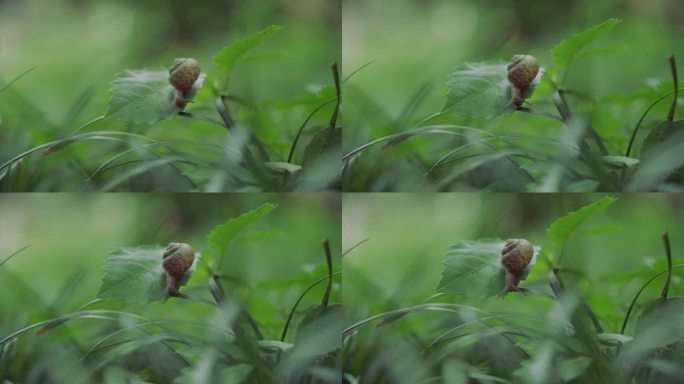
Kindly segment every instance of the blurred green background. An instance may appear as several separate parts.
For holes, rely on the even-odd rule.
[[[586,116],[603,137],[611,154],[624,154],[631,131],[646,107],[659,96],[673,89],[667,59],[671,52],[678,60],[681,74],[684,55],[681,37],[684,32],[684,3],[676,0],[545,1],[541,0],[510,1],[428,0],[344,0],[343,5],[343,52],[344,74],[349,75],[370,62],[344,84],[345,126],[344,153],[380,137],[411,129],[424,118],[441,110],[446,97],[448,76],[454,68],[468,62],[507,61],[515,54],[532,54],[550,75],[554,71],[550,51],[560,41],[611,18],[623,19],[621,24],[587,49],[594,54],[583,55],[572,63],[566,86],[580,94],[570,98],[571,107]],[[435,161],[458,145],[457,139],[440,135],[427,135],[414,138],[391,149],[382,151],[377,146],[366,150],[346,177],[344,191],[407,191],[434,190],[437,182],[423,175]],[[468,125],[502,135],[525,135],[558,140],[563,131],[563,124],[541,117],[515,112],[511,117],[501,117],[488,121],[452,116],[436,119],[432,123]],[[464,180],[458,185],[442,186],[442,190],[480,190],[487,187],[505,191],[524,191],[527,180],[517,180],[519,175],[506,164],[498,163],[498,169],[481,171],[479,175],[492,173],[489,183]],[[555,113],[550,86],[543,82],[530,100],[533,108]],[[669,101],[657,106],[647,120],[645,126],[665,117]],[[669,82],[657,94],[652,87],[661,81]],[[541,171],[531,164],[531,170]]]
[[[230,105],[238,120],[245,119],[276,160],[285,161],[292,139],[306,117],[318,104],[315,94],[323,87],[333,85],[330,62],[341,60],[341,13],[339,0],[303,0],[295,2],[280,0],[264,0],[257,3],[236,0],[154,1],[20,0],[0,0],[0,89],[29,69],[35,68],[0,94],[0,158],[3,162],[29,148],[64,137],[87,121],[104,114],[110,96],[107,90],[117,74],[127,69],[168,68],[176,57],[194,57],[199,61],[203,72],[214,72],[212,57],[219,50],[230,43],[261,31],[271,25],[282,25],[285,29],[274,38],[248,54],[235,67],[229,92],[242,102]],[[85,176],[111,155],[112,143],[94,143],[88,146],[78,145],[50,158],[24,159],[24,173],[14,184],[13,190],[80,190]],[[122,130],[141,134],[159,140],[186,140],[218,144],[226,142],[228,136],[225,130],[211,124],[189,119],[174,119],[149,127],[116,122],[104,123],[89,130]],[[186,109],[193,113],[219,120],[211,93],[207,90]],[[151,190],[175,191],[173,182],[181,182],[172,177],[154,187],[129,187],[126,191]],[[331,107],[312,120],[309,130],[329,119]],[[304,135],[308,142],[309,129]]]
[[[340,198],[332,194],[148,194],[34,194],[0,194],[0,262],[24,246],[29,246],[0,267],[0,339],[25,326],[73,312],[96,297],[104,274],[102,267],[107,256],[118,248],[148,245],[164,246],[170,242],[188,242],[197,251],[206,255],[207,246],[205,235],[215,226],[268,202],[279,205],[267,217],[244,230],[228,248],[223,268],[226,278],[222,283],[229,296],[242,302],[258,322],[266,339],[279,339],[289,312],[299,296],[313,282],[326,276],[325,257],[321,241],[326,238],[330,240],[335,268],[339,271],[340,230]],[[0,370],[17,378],[45,380],[84,374],[87,370],[77,360],[97,341],[112,329],[109,322],[85,319],[74,321],[48,334],[40,335],[30,332],[18,338],[13,352],[4,354]],[[91,305],[87,309],[117,309],[147,318],[185,321],[210,327],[219,312],[216,308],[195,301],[171,299],[164,303],[158,302],[147,305],[131,304],[110,300]],[[200,263],[183,292],[211,300],[207,273]],[[289,334],[290,340],[304,311],[319,305],[326,284],[319,284],[300,304]],[[142,354],[151,359],[142,370],[158,370],[165,354],[154,357]],[[339,300],[340,280],[336,278],[331,303]],[[186,356],[196,356],[204,349],[198,349],[182,349]],[[165,374],[174,376],[182,366],[175,366]],[[135,373],[136,366],[119,362]],[[52,365],[68,365],[74,366],[55,369]],[[150,375],[158,380],[165,375]],[[120,326],[127,326],[123,317]]]
[[[345,194],[343,201],[343,251],[364,240],[369,239],[344,257],[344,299],[349,323],[381,312],[417,304],[435,292],[441,277],[443,256],[450,246],[464,240],[526,238],[545,249],[551,245],[547,238],[546,229],[554,220],[599,199],[599,194],[395,194]],[[614,333],[638,287],[654,274],[664,269],[665,255],[660,234],[669,231],[674,259],[684,256],[684,197],[673,194],[624,194],[602,214],[587,225],[602,230],[569,241],[563,267],[577,271],[583,277],[576,282],[565,276],[593,305],[609,331]],[[552,303],[542,298],[510,294],[504,301],[493,298],[482,300],[449,295],[448,300],[494,310],[516,309],[528,314],[543,314]],[[530,277],[521,285],[549,292],[547,279],[548,266],[539,258]],[[675,271],[672,288],[672,295],[684,293],[680,272]],[[664,277],[651,285],[644,298],[659,294]]]

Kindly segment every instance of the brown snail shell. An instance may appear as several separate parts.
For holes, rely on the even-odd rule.
[[[506,284],[502,293],[504,295],[509,292],[515,291],[524,293],[524,291],[517,286],[523,273],[526,269],[532,260],[534,255],[534,247],[527,239],[509,239],[505,244],[502,253],[502,264],[505,269],[505,280]]]
[[[511,102],[517,107],[521,106],[524,99],[523,95],[529,88],[539,73],[540,67],[536,58],[530,55],[514,55],[507,67],[508,72],[507,75],[508,80],[511,84],[512,94],[512,98]]]
[[[167,281],[166,293],[170,296],[175,296],[179,294],[180,283],[183,278],[190,269],[195,259],[195,255],[194,251],[190,245],[185,243],[170,243],[165,250],[162,256],[162,265],[166,273]]]
[[[173,64],[169,70],[169,82],[182,96],[188,93],[192,88],[192,87],[199,77],[201,70],[199,64],[195,59],[189,58],[176,58]]]

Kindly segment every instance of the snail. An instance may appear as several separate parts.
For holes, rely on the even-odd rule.
[[[167,284],[166,286],[165,293],[169,296],[180,296],[179,288],[182,280],[191,268],[195,259],[195,252],[189,244],[183,243],[170,243],[165,250],[162,256],[163,260],[162,262],[163,268],[166,273]]]
[[[174,102],[177,107],[182,108],[189,102],[186,97],[199,77],[201,71],[199,64],[195,59],[189,58],[176,58],[169,70],[169,82],[174,88]]]
[[[517,291],[526,294],[525,290],[517,286],[521,278],[529,271],[528,267],[534,256],[534,247],[528,240],[522,239],[508,239],[502,251],[502,264],[505,270],[505,286],[500,295],[505,295],[509,292]]]
[[[540,68],[536,58],[530,55],[514,55],[507,67],[508,72],[507,77],[511,85],[512,95],[511,103],[517,107],[522,106],[526,91],[529,89],[539,72]]]

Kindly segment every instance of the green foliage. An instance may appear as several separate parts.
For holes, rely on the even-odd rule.
[[[454,113],[477,118],[485,118],[490,119],[505,114],[511,114],[515,107],[510,103],[511,97],[511,86],[507,79],[506,63],[497,64],[471,63],[458,68],[451,75],[448,85],[447,99],[442,109],[442,113]]]
[[[585,222],[597,216],[607,209],[609,206],[617,200],[615,197],[606,196],[578,210],[570,213],[556,220],[549,226],[547,230],[550,241],[559,249],[564,249],[567,241]]]
[[[504,286],[504,269],[501,263],[501,251],[505,242],[499,240],[484,240],[474,242],[466,241],[451,247],[444,257],[444,270],[438,287],[438,291],[473,297],[486,298],[500,293]]]
[[[342,188],[346,191],[455,191],[481,190],[513,192],[557,192],[682,191],[681,162],[676,156],[676,106],[675,100],[667,116],[675,124],[654,125],[666,115],[661,100],[671,100],[673,86],[679,87],[674,59],[670,57],[670,80],[662,74],[666,68],[662,53],[646,58],[641,52],[650,41],[668,41],[674,56],[682,55],[670,37],[655,32],[638,32],[642,21],[637,16],[609,37],[621,20],[614,18],[563,39],[561,32],[547,25],[538,25],[532,39],[514,39],[502,31],[481,30],[477,38],[464,36],[457,53],[438,55],[445,63],[466,62],[451,73],[441,111],[434,113],[442,92],[431,92],[431,85],[442,79],[431,75],[426,86],[414,83],[415,66],[406,65],[401,70],[387,67],[386,62],[396,64],[399,58],[366,57],[374,48],[351,53],[378,62],[362,70],[346,87],[346,118],[355,121],[344,140],[344,179]],[[515,109],[507,76],[507,65],[495,61],[508,54],[533,54],[548,70],[537,78],[521,106]],[[387,92],[374,98],[377,89],[386,85],[368,78],[384,76],[390,70],[397,78],[391,82],[404,90],[409,83],[417,89],[414,94],[399,93],[404,99]],[[418,31],[418,37],[411,37],[396,25],[397,42],[409,39],[417,46],[427,37]],[[595,40],[611,37],[612,46],[620,49],[590,49]],[[453,41],[438,39],[433,45],[447,52]],[[648,156],[649,148],[664,141],[669,143]],[[510,22],[524,29],[532,20],[519,21],[514,18]],[[485,15],[488,5],[473,6]],[[483,62],[470,62],[472,57],[485,57]],[[540,32],[546,28],[554,30],[554,34]],[[455,33],[467,34],[464,30],[453,28]],[[503,51],[492,54],[494,45]],[[548,41],[560,42],[547,48]],[[648,138],[642,133],[651,128]],[[352,43],[365,46],[362,40]],[[646,40],[640,33],[652,36]],[[430,48],[418,48],[423,53]]]
[[[224,47],[215,54],[213,58],[213,63],[217,70],[221,72],[228,78],[231,76],[233,67],[238,60],[246,53],[250,50],[258,46],[264,42],[270,39],[276,34],[284,28],[281,26],[272,25],[262,31],[240,40],[238,40]]]
[[[641,151],[642,155],[646,155],[651,150],[666,143],[677,140],[674,136],[678,133],[684,132],[684,120],[674,121],[667,121],[667,120],[652,128],[642,144]]]
[[[662,255],[658,232],[664,227],[681,232],[681,197],[676,194],[654,197],[646,195],[620,197],[621,204],[613,204],[616,198],[587,195],[477,195],[454,199],[438,195],[412,207],[409,198],[396,198],[388,204],[387,197],[347,197],[345,204],[364,230],[349,237],[370,239],[345,260],[346,309],[350,315],[343,344],[345,368],[356,380],[389,381],[398,376],[412,381],[444,383],[465,381],[545,383],[568,382],[594,383],[613,382],[676,382],[680,371],[675,368],[684,350],[682,334],[681,259],[673,261],[672,279],[666,279],[667,261]],[[582,241],[572,241],[573,258],[562,264],[554,260],[536,264],[523,286],[528,294],[510,294],[500,299],[490,297],[504,286],[499,257],[504,242],[492,240],[462,240],[447,252],[437,294],[430,292],[428,283],[440,278],[436,264],[421,270],[417,265],[438,263],[432,243],[442,244],[452,238],[476,238],[493,232],[528,238],[562,248],[570,248],[570,240],[582,236]],[[381,289],[371,290],[360,275],[365,272]],[[660,298],[664,280],[672,295],[666,300]],[[601,227],[586,226],[600,215],[603,220]],[[383,219],[357,219],[362,211],[368,218],[384,214]],[[390,270],[385,273],[377,269],[366,269],[374,263]],[[604,228],[619,225],[619,233],[607,232]],[[399,278],[402,265],[407,272],[407,279]],[[408,228],[414,228],[411,238],[404,240]],[[682,250],[675,245],[673,255]],[[544,231],[547,221],[554,223]],[[623,320],[628,326],[621,332]],[[551,253],[546,247],[541,255]]]
[[[168,71],[162,70],[157,71],[141,70],[130,70],[121,74],[113,81],[110,89],[111,97],[108,108],[104,116],[105,120],[115,120],[126,121],[138,124],[154,125],[165,119],[172,119],[178,115],[180,108],[174,101],[174,89],[169,83],[169,76]],[[202,78],[193,85],[191,91],[185,97],[190,102],[202,85]]]
[[[333,229],[331,242],[339,244],[339,218],[320,208],[334,201],[315,194],[302,199],[274,196],[284,212],[260,223],[271,236],[234,239],[236,233],[258,214],[264,215],[276,205],[268,203],[219,227],[208,237],[239,250],[240,257],[231,258],[231,276],[224,275],[204,260],[181,290],[182,295],[162,300],[165,281],[160,247],[125,247],[106,258],[97,254],[117,244],[160,242],[168,238],[182,238],[202,249],[193,239],[204,239],[204,229],[216,221],[225,221],[226,212],[235,212],[264,203],[262,197],[213,195],[159,195],[155,199],[129,194],[45,195],[50,203],[43,207],[44,200],[30,194],[12,204],[23,207],[18,216],[35,214],[39,224],[17,229],[17,235],[29,241],[38,250],[24,258],[25,251],[0,257],[0,283],[4,310],[0,314],[0,378],[19,383],[39,376],[41,381],[188,383],[306,382],[336,383],[341,373],[337,364],[342,323],[339,273],[329,277],[317,238]],[[284,258],[270,257],[288,246],[298,250]],[[340,271],[339,254],[334,254],[332,270]],[[81,239],[77,244],[70,240],[79,236],[64,236],[62,231],[78,233]],[[286,322],[291,324],[291,332],[280,341]],[[316,282],[330,279],[331,291]],[[3,200],[0,210],[5,218],[8,207]],[[98,212],[95,220],[81,220],[93,213]],[[61,220],[47,220],[57,211]],[[321,308],[322,297],[330,303]],[[65,285],[53,290],[54,283]]]
[[[188,10],[126,2],[111,7],[104,3],[83,12],[90,14],[134,15],[149,31],[179,31],[175,33],[126,34],[105,33],[94,49],[84,44],[82,49],[94,51],[82,57],[74,57],[74,48],[67,39],[49,40],[55,36],[44,36],[38,45],[50,45],[54,51],[70,51],[68,65],[53,65],[53,58],[33,57],[13,64],[26,68],[27,62],[41,68],[39,82],[30,70],[16,77],[7,85],[0,80],[3,102],[0,106],[3,127],[1,141],[13,144],[0,151],[0,191],[45,190],[211,192],[314,191],[339,189],[339,161],[338,153],[316,153],[316,145],[307,150],[304,145],[325,128],[340,109],[331,101],[337,101],[336,76],[330,76],[328,64],[339,57],[339,27],[324,22],[328,11],[336,9],[330,2],[303,5],[308,11],[302,14],[289,5],[280,7],[281,0],[261,5],[262,12],[255,13],[224,0]],[[161,63],[170,64],[173,57],[195,57],[204,71],[187,94],[177,95],[169,82],[169,73],[164,69],[121,69],[126,68],[156,68]],[[162,20],[177,19],[178,14],[191,14],[202,13],[193,25],[155,25]],[[263,55],[255,50],[279,34],[278,53]],[[241,39],[255,25],[271,25],[275,16],[289,28],[274,25]],[[102,97],[107,78],[119,73],[110,88],[111,98],[106,105]],[[77,12],[61,0],[52,5],[66,14]],[[15,9],[1,18],[22,17],[24,13]],[[217,50],[216,42],[226,40],[228,35],[233,42]],[[303,166],[305,152],[307,158],[326,158]],[[129,43],[113,47],[108,42],[118,39]],[[64,15],[58,12],[50,17],[65,23]],[[23,57],[32,50],[19,43]],[[105,55],[96,53],[101,46],[110,47]],[[92,57],[98,57],[103,65],[91,65]],[[221,20],[214,28],[204,28],[213,21]],[[97,17],[78,15],[79,20]],[[237,68],[238,61],[249,64]]]
[[[164,248],[123,248],[107,258],[104,267],[105,274],[97,297],[103,299],[112,299],[123,300],[134,303],[138,302],[144,304],[163,299],[163,293],[166,281],[166,276],[161,263],[161,256]]]
[[[615,27],[622,22],[622,20],[611,18],[598,25],[589,28],[582,32],[575,34],[569,38],[562,41],[555,46],[551,51],[554,61],[554,63],[563,69],[567,69],[575,56],[584,48],[595,40],[609,32]]]
[[[244,228],[260,220],[269,214],[277,205],[270,203],[266,203],[255,209],[245,213],[237,217],[230,219],[224,223],[217,226],[207,235],[207,242],[212,250],[218,255],[223,255],[227,247]]]

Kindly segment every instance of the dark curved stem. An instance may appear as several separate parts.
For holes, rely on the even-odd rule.
[[[1,89],[0,88],[0,93],[4,92],[6,90],[13,84],[24,76],[26,75],[37,68],[38,67],[33,67],[29,69],[28,69],[8,83],[6,86]]]
[[[341,100],[341,94],[339,73],[338,69],[337,62],[333,62],[331,65],[336,91],[336,105],[332,116],[330,121],[329,128],[333,129],[337,126],[337,122],[339,111]]]
[[[674,55],[670,53],[668,60],[670,67],[674,84],[674,98],[670,109],[667,117],[668,121],[673,122],[674,116],[676,110],[678,95],[678,87],[677,70]]]
[[[671,250],[668,232],[665,232],[662,236],[668,264],[668,272],[667,277],[661,296],[663,299],[667,299],[671,280],[672,272],[672,259]]]
[[[323,246],[325,254],[328,271],[328,283],[324,295],[322,299],[322,305],[327,308],[329,301],[332,288],[332,278],[333,270],[332,259],[329,241],[327,238],[323,242]]]
[[[27,245],[22,248],[18,250],[13,253],[0,263],[0,267],[1,266],[7,262],[15,256],[29,247],[31,245]]]

